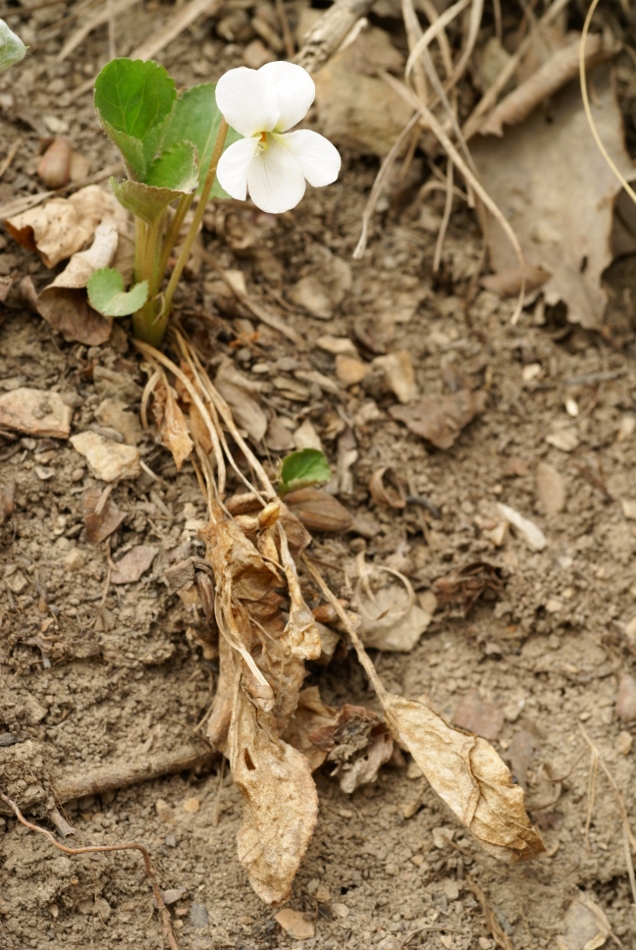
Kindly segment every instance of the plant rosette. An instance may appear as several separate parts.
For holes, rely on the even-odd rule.
[[[246,199],[248,195],[257,207],[269,213],[283,213],[299,204],[307,185],[322,186],[335,182],[340,170],[340,154],[326,138],[310,130],[288,131],[304,118],[315,97],[315,85],[305,69],[287,62],[269,63],[257,71],[243,67],[229,71],[217,82],[198,85],[178,96],[174,81],[158,63],[116,58],[102,69],[95,83],[95,106],[103,129],[122,154],[128,176],[126,180],[109,182],[118,201],[136,217],[134,284],[126,290],[121,273],[111,268],[101,268],[88,283],[89,303],[104,316],[132,315],[134,335],[156,347],[165,333],[175,291],[184,270],[210,197]],[[179,242],[180,249],[165,291],[162,282],[172,253]],[[188,211],[198,197],[197,207],[184,238],[179,240]]]
[[[26,54],[27,48],[20,38],[9,28],[5,21],[0,19],[0,74],[22,60]]]

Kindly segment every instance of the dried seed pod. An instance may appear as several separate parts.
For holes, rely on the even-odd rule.
[[[340,532],[349,530],[352,525],[352,518],[350,513],[338,500],[323,489],[305,488],[285,494],[285,504],[309,531]]]
[[[70,142],[63,138],[56,138],[41,157],[37,167],[37,175],[46,187],[53,189],[61,188],[68,183],[70,176],[72,149]]]

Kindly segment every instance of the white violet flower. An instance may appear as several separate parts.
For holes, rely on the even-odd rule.
[[[324,186],[336,180],[342,163],[337,149],[322,135],[310,130],[287,131],[304,118],[315,97],[315,84],[304,68],[288,62],[271,62],[257,70],[241,67],[231,70],[222,76],[216,87],[216,99],[218,107],[228,124],[245,137],[230,145],[223,153],[217,168],[217,180],[230,196],[245,201],[247,193],[257,207],[268,213],[281,213],[295,207],[303,197],[307,181],[311,186]]]

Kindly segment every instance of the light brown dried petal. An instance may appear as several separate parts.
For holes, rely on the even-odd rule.
[[[401,509],[405,507],[406,503],[404,494],[392,468],[389,466],[383,466],[373,472],[369,482],[369,490],[372,497],[376,504],[394,508]],[[388,477],[385,482],[386,473],[392,473],[393,477],[393,481],[397,483],[397,489],[389,484]]]
[[[523,790],[513,783],[509,770],[489,743],[478,737],[465,735],[447,725],[442,718],[422,703],[386,693],[381,698],[388,721],[398,738],[407,748],[436,792],[489,853],[510,864],[527,859],[545,850],[542,841],[531,825],[525,811]]]
[[[252,887],[260,898],[270,904],[280,905],[289,898],[292,882],[307,848],[317,820],[318,799],[309,764],[304,755],[274,735],[271,719],[258,711],[243,691],[239,691],[234,706],[229,738],[229,754],[233,777],[244,799],[243,823],[237,838],[239,860],[246,870]]]

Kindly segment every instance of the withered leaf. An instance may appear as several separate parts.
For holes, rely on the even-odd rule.
[[[233,416],[238,426],[244,429],[254,442],[260,442],[263,438],[267,429],[268,420],[260,404],[259,397],[260,385],[242,374],[238,371],[231,360],[225,359],[221,364],[214,381],[216,387],[230,407]]]
[[[238,688],[234,706],[229,737],[229,755],[233,777],[244,799],[243,823],[237,838],[239,860],[246,870],[252,887],[261,899],[270,904],[280,905],[288,899],[294,877],[306,850],[317,820],[318,798],[309,763],[305,756],[276,736],[273,719],[257,709],[245,693]]]
[[[119,585],[136,582],[148,570],[159,551],[159,547],[148,545],[137,545],[125,554],[114,566],[111,573],[111,583]]]
[[[448,395],[424,398],[407,406],[395,405],[388,410],[394,419],[404,422],[412,432],[426,439],[440,449],[448,449],[453,445],[460,433],[477,415],[484,411],[486,403],[486,394],[483,390],[472,391],[464,389]]]
[[[486,850],[507,864],[527,859],[545,850],[543,843],[532,827],[524,809],[524,791],[513,783],[510,772],[496,752],[485,739],[463,734],[447,725],[442,718],[422,703],[384,692],[381,698],[387,719],[397,737],[408,749],[433,788]]]
[[[188,430],[188,425],[181,409],[170,386],[161,385],[161,389],[165,400],[159,426],[162,444],[171,451],[178,471],[182,468],[183,463],[192,453],[194,446]]]
[[[104,490],[96,486],[87,490],[82,497],[82,509],[87,538],[89,544],[99,544],[115,531],[125,518],[125,512],[121,511],[109,496],[99,511],[97,509]]]

